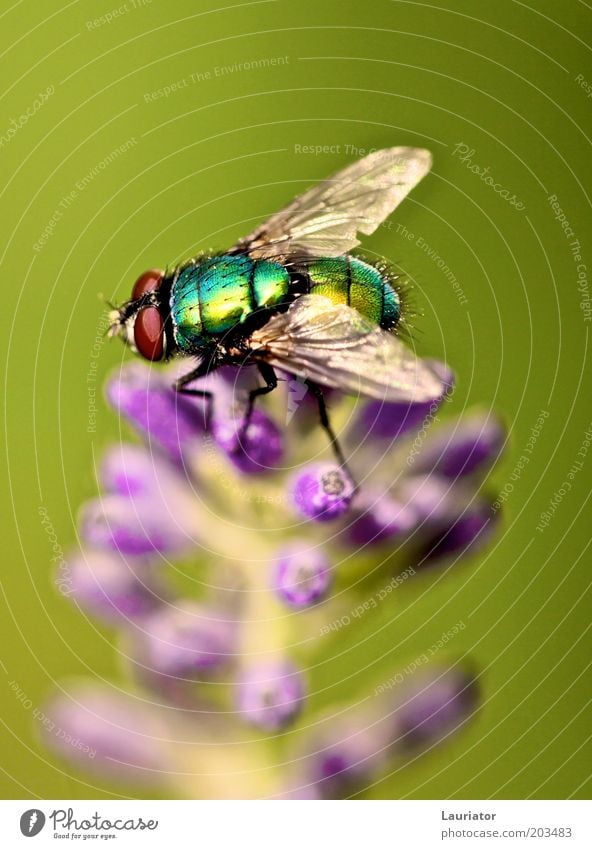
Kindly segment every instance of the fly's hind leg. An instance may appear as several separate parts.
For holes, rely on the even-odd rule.
[[[320,420],[321,424],[328,436],[335,456],[338,463],[343,469],[347,475],[354,489],[354,495],[358,490],[358,485],[352,474],[337,437],[331,425],[323,393],[320,387],[311,381],[306,380],[306,384],[314,395],[317,401]]]
[[[175,391],[181,394],[201,398],[205,400],[204,415],[204,422],[206,431],[210,430],[213,414],[213,405],[214,397],[212,391],[199,389],[187,388],[187,385],[195,380],[206,376],[214,370],[212,363],[209,358],[201,361],[195,369],[177,379],[173,385]]]

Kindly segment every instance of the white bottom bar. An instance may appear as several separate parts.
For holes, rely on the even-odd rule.
[[[120,847],[168,846],[177,849],[184,847],[255,847],[259,849],[315,849],[326,846],[341,849],[402,848],[497,846],[563,847],[569,849],[592,847],[592,804],[587,801],[348,801],[308,802],[302,801],[220,802],[184,801],[12,801],[0,801],[0,843],[1,847],[95,845],[111,844]]]

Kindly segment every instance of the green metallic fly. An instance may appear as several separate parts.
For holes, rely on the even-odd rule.
[[[318,400],[321,423],[327,431],[340,464],[347,467],[327,414],[321,387],[333,387],[350,394],[360,394],[388,402],[424,402],[439,397],[445,389],[441,381],[394,333],[402,313],[395,275],[349,253],[359,244],[357,233],[371,235],[431,168],[431,154],[425,149],[397,147],[374,152],[305,192],[232,248],[218,255],[199,255],[167,272],[149,270],[136,281],[130,300],[111,313],[111,335],[118,335],[146,360],[155,361],[177,356],[197,358],[197,365],[175,383],[177,391],[205,398],[207,423],[211,419],[212,393],[188,385],[224,365],[256,365],[265,383],[249,392],[242,428],[247,430],[255,399],[277,387],[276,367],[305,381]]]

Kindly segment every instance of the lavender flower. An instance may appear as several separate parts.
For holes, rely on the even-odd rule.
[[[349,537],[354,545],[361,547],[375,543],[384,542],[390,539],[407,535],[417,526],[419,513],[414,503],[402,499],[398,500],[388,493],[382,493],[369,488],[363,491],[357,499],[355,517],[348,528]]]
[[[147,449],[138,446],[122,444],[108,451],[100,472],[107,494],[89,502],[82,508],[80,522],[81,534],[89,544],[98,549],[113,550],[125,555],[148,555],[157,552],[179,554],[194,546],[199,532],[195,519],[190,493],[184,491],[182,472],[167,462],[166,458],[154,455]]]
[[[384,687],[377,690],[390,694],[381,696],[380,705],[365,705],[341,709],[336,720],[334,712],[326,714],[318,723],[320,729],[299,759],[300,767],[285,795],[294,798],[314,787],[318,798],[333,798],[353,795],[378,778],[390,762],[398,757],[403,759],[411,753],[416,755],[455,731],[473,715],[477,705],[477,686],[474,674],[467,667],[436,667],[427,672],[416,671],[408,676],[398,673],[393,679],[401,682],[394,693]]]
[[[281,432],[275,423],[261,409],[254,409],[247,430],[242,433],[242,418],[227,417],[216,420],[213,427],[213,435],[218,445],[227,455],[241,472],[248,474],[265,471],[277,466],[283,455],[283,440]]]
[[[294,720],[302,706],[305,688],[301,672],[293,664],[281,661],[269,662],[248,668],[238,686],[238,708],[247,721],[269,731],[274,731],[282,728]]]
[[[180,397],[171,389],[172,375],[133,363],[114,376],[107,385],[107,399],[142,438],[144,445],[124,442],[107,450],[99,471],[103,494],[82,507],[79,530],[86,548],[72,555],[69,594],[82,608],[117,628],[129,695],[79,684],[47,708],[61,734],[47,732],[48,744],[72,762],[112,774],[122,761],[128,775],[158,778],[177,794],[201,797],[335,798],[357,793],[380,776],[392,759],[437,744],[468,719],[478,703],[473,674],[455,667],[427,666],[415,675],[402,674],[395,690],[379,682],[376,694],[351,692],[355,707],[336,705],[319,710],[311,681],[318,682],[319,650],[329,651],[335,623],[354,619],[348,612],[386,605],[394,561],[409,576],[421,565],[457,559],[490,539],[494,514],[483,483],[505,440],[503,426],[490,416],[479,412],[436,426],[449,391],[428,405],[366,404],[341,433],[359,489],[329,457],[324,432],[313,424],[313,409],[299,385],[300,410],[286,409],[280,391],[257,410],[246,431],[241,423],[234,382],[246,380],[242,371],[226,371],[203,382],[215,397],[211,432],[204,430],[204,401]],[[331,411],[334,423],[343,423],[353,402],[332,392]],[[276,763],[264,738],[282,731],[286,754]],[[454,382],[449,369],[435,365],[450,390]],[[91,764],[80,754],[83,746],[95,752]]]
[[[107,686],[81,684],[71,687],[71,696],[56,697],[46,708],[46,720],[43,724],[45,743],[61,756],[65,756],[78,767],[119,779],[126,778],[135,782],[157,784],[161,773],[170,763],[167,725],[159,711],[138,698],[119,694]]]
[[[475,676],[467,670],[456,667],[448,670],[435,677],[433,673],[420,675],[416,673],[396,706],[394,716],[399,732],[397,739],[399,745],[406,748],[422,747],[432,744],[453,731],[475,711],[478,699],[478,689]]]
[[[330,562],[322,550],[315,549],[296,543],[284,549],[281,553],[274,567],[273,581],[278,595],[285,603],[296,608],[305,608],[317,602],[326,596],[331,586],[332,576]]]
[[[339,518],[346,513],[351,503],[354,492],[353,483],[344,470],[332,463],[325,463],[307,467],[297,475],[294,481],[292,492],[295,505],[303,517],[316,521],[325,522]]]
[[[185,600],[178,606],[173,605],[163,606],[153,612],[142,621],[142,648],[147,662],[158,672],[173,675],[181,675],[215,669],[224,665],[232,656],[234,645],[234,623],[219,611],[206,608],[202,605]]]
[[[298,777],[300,783],[304,779],[317,790],[319,796],[326,799],[344,797],[371,781],[384,767],[388,761],[392,736],[386,726],[370,711],[365,708],[347,712],[336,720],[330,713],[322,724],[322,734],[318,732],[303,757],[304,764]]]
[[[204,411],[199,415],[195,404],[182,395],[170,392],[170,379],[164,379],[162,374],[155,371],[148,376],[143,365],[139,363],[131,363],[116,374],[107,386],[107,399],[116,410],[147,438],[165,450],[171,458],[178,461],[182,461],[182,451],[196,441],[203,433],[205,422]]]
[[[108,621],[117,622],[127,617],[140,617],[151,611],[163,600],[164,593],[154,575],[148,570],[144,570],[147,574],[142,575],[141,564],[130,563],[106,551],[96,551],[89,549],[72,557],[69,563],[69,576],[65,594],[71,596],[83,608],[93,615]]]

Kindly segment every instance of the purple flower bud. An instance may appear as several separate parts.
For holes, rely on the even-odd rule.
[[[313,740],[308,744],[300,759],[302,766],[295,777],[303,785],[302,777],[306,777],[311,784],[316,786],[318,795],[325,799],[341,798],[358,789],[374,779],[387,762],[392,744],[393,724],[391,713],[382,703],[376,711],[376,703],[348,707],[341,705],[328,710],[325,715],[316,718]]]
[[[464,512],[453,520],[451,524],[422,545],[421,564],[425,565],[434,560],[456,554],[466,554],[473,551],[488,542],[497,525],[498,515],[492,513],[491,506],[488,502],[478,501],[468,506]]]
[[[154,608],[159,602],[159,597],[147,584],[142,581],[133,567],[121,558],[106,552],[87,551],[69,558],[67,575],[61,578],[61,589],[64,594],[71,597],[86,610],[108,621],[116,621],[122,617],[136,617],[145,614]]]
[[[433,671],[428,675],[416,675],[410,683],[395,710],[394,718],[398,733],[396,743],[403,748],[421,747],[434,743],[456,730],[476,709],[478,698],[478,687],[474,676],[465,670],[455,668],[444,671],[439,670],[439,676]]]
[[[157,712],[139,699],[121,695],[104,687],[78,685],[70,696],[59,696],[44,709],[41,727],[46,744],[60,756],[93,772],[104,773],[119,779],[125,778],[145,784],[160,781],[164,770],[174,769],[166,740],[169,736]]]
[[[144,447],[127,443],[122,443],[110,446],[103,457],[100,470],[100,477],[106,490],[110,492],[133,498],[150,495],[158,497],[159,483],[159,474],[162,470],[162,459],[150,455]]]
[[[365,728],[363,722],[356,724],[351,723],[331,732],[329,737],[315,752],[311,760],[311,774],[323,799],[341,798],[356,788],[362,786],[373,778],[384,765],[388,753],[387,742],[372,728]]]
[[[388,494],[381,494],[364,489],[360,496],[360,502],[356,502],[356,517],[346,531],[352,543],[358,546],[381,543],[390,539],[409,535],[418,522],[418,514],[413,503],[407,503],[395,499]]]
[[[132,363],[117,371],[108,382],[106,392],[108,402],[139,431],[154,439],[175,461],[180,461],[184,450],[203,434],[205,421],[203,401],[195,400],[176,392],[172,387],[173,379],[171,375],[160,373],[139,363]]]
[[[165,506],[148,498],[132,500],[123,496],[108,495],[86,503],[81,510],[80,523],[80,533],[91,546],[113,550],[125,555],[145,555],[159,553],[182,553],[194,542]]]
[[[413,467],[417,472],[433,470],[446,477],[453,479],[461,475],[467,475],[484,465],[492,465],[497,459],[503,447],[505,439],[505,431],[500,421],[484,414],[470,416],[464,420],[457,420],[438,429],[437,433],[427,441]]]
[[[282,600],[293,607],[299,608],[311,606],[326,596],[332,581],[331,566],[327,557],[321,549],[297,543],[287,547],[281,552],[274,569],[274,585],[277,593]]]
[[[292,488],[292,494],[295,505],[299,512],[306,518],[321,522],[330,521],[338,518],[345,514],[349,508],[354,492],[353,484],[346,472],[340,467],[331,463],[324,463],[309,466],[295,477]]]
[[[124,445],[108,450],[102,470],[106,488],[116,492],[89,502],[82,508],[80,522],[81,534],[90,545],[99,548],[107,548],[131,555],[143,555],[157,552],[166,553],[182,553],[195,542],[196,523],[194,499],[183,475],[164,458],[152,454],[145,447]]]
[[[143,632],[141,654],[146,663],[158,672],[175,676],[194,673],[217,668],[224,665],[232,656],[235,644],[235,623],[217,611],[191,601],[184,601],[176,607],[170,606],[162,607],[142,621]]]
[[[274,422],[263,410],[255,408],[252,413],[247,429],[243,430],[243,420],[235,418],[230,416],[216,419],[213,424],[213,436],[219,446],[241,472],[249,474],[267,471],[277,466],[283,455],[284,446],[282,433]]]
[[[354,428],[358,432],[371,435],[378,438],[393,439],[420,427],[424,421],[432,419],[446,396],[451,394],[454,384],[454,374],[446,365],[437,361],[425,360],[432,370],[441,380],[445,388],[443,394],[427,402],[414,403],[371,401],[364,406]]]
[[[398,497],[411,506],[416,515],[418,524],[422,525],[421,531],[425,530],[426,526],[430,529],[444,527],[456,519],[461,508],[461,504],[459,496],[449,480],[444,479],[435,474],[428,475],[412,475],[403,480],[398,487],[397,491]]]
[[[302,674],[295,666],[287,662],[278,661],[257,664],[248,669],[238,686],[238,710],[251,723],[269,731],[277,731],[294,720],[302,707],[305,691]]]

